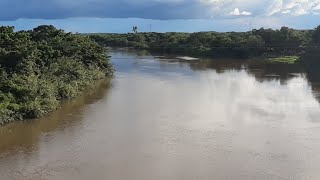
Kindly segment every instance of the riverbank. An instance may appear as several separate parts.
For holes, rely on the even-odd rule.
[[[84,34],[84,36],[88,36],[101,45],[108,47],[127,47],[137,49],[144,49],[152,52],[165,53],[171,53],[199,57],[232,58],[248,58],[264,56],[272,57],[275,56],[294,56],[303,54],[306,47],[314,43],[314,37],[318,32],[314,30],[297,30],[286,27],[277,30],[267,29],[256,29],[246,32],[227,32],[223,33],[217,32],[176,33],[164,33],[144,32],[138,33],[116,34],[101,33],[93,34]]]
[[[0,37],[2,46],[0,48],[0,124],[2,124],[17,120],[22,120],[36,118],[53,111],[59,107],[61,101],[72,99],[80,95],[99,80],[112,77],[114,71],[109,59],[108,55],[104,48],[100,46],[88,38],[75,34],[67,33],[52,26],[40,26],[30,31],[23,31],[15,32],[13,27],[0,27]]]

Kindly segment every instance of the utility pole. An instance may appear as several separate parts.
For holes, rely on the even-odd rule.
[[[149,24],[149,32],[152,32],[152,24]]]

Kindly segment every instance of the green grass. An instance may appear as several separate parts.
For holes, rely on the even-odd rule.
[[[299,61],[300,58],[297,56],[281,56],[283,57],[269,58],[268,57],[268,62],[272,63],[287,64],[294,64],[298,61]]]

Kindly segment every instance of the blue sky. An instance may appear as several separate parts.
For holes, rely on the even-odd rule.
[[[138,26],[140,31],[145,31],[170,32],[174,31],[181,32],[210,31],[246,31],[252,28],[268,27],[275,28],[279,28],[282,26],[287,26],[300,29],[310,29],[320,24],[320,0],[0,0],[0,25],[5,25],[16,26],[16,30],[31,29],[42,24],[52,24],[67,31],[78,32],[114,32],[125,33],[130,31],[133,26]]]

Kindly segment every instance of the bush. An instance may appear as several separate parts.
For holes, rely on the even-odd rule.
[[[40,26],[31,31],[27,31],[14,32],[13,27],[0,27],[0,44],[8,44],[4,47],[0,47],[0,122],[1,124],[15,120],[29,119],[39,117],[56,109],[59,105],[59,100],[71,99],[76,97],[93,84],[95,80],[113,76],[113,68],[109,60],[106,50],[87,37],[80,36],[75,34],[67,33],[52,26]]]

